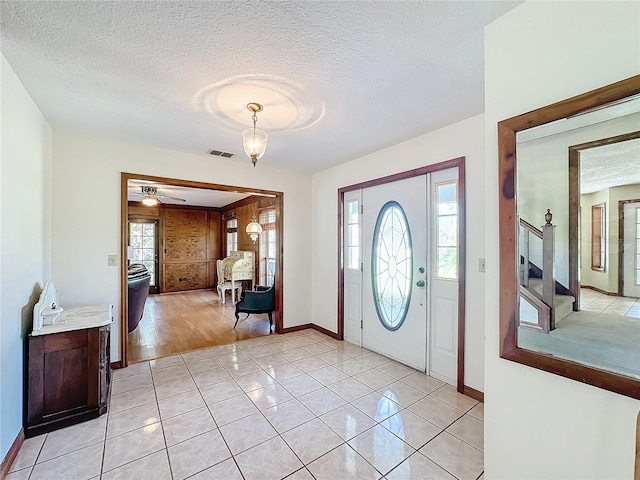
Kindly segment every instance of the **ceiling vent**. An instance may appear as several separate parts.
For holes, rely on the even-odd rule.
[[[210,155],[223,157],[225,158],[229,158],[233,157],[234,154],[232,153],[215,150],[211,149],[209,152]]]

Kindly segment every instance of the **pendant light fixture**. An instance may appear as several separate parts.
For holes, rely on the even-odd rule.
[[[245,129],[242,133],[244,150],[251,160],[254,167],[256,166],[257,160],[263,156],[266,150],[268,136],[267,133],[260,129],[256,129],[257,113],[263,111],[263,105],[253,102],[248,104],[247,105],[247,109],[252,112],[253,128]]]
[[[246,233],[249,235],[253,242],[255,244],[259,236],[263,230],[261,224],[256,221],[255,208],[254,204],[253,211],[253,216],[252,220],[246,227]]]

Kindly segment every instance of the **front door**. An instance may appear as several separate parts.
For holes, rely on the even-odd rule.
[[[623,296],[640,298],[640,202],[623,203],[623,223],[624,233],[623,258],[622,262],[623,268]]]
[[[422,371],[426,371],[427,349],[427,317],[428,311],[427,298],[427,176],[423,175],[364,189],[362,193],[363,219],[363,323],[362,333],[363,346]]]

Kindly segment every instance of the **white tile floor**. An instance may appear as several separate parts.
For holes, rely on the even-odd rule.
[[[621,297],[605,295],[596,291],[590,289],[582,288],[580,291],[580,309],[584,311],[612,314],[635,318],[640,318],[640,299],[631,297]]]
[[[97,419],[26,440],[7,479],[95,480],[138,479],[291,479],[479,479],[483,472],[483,404],[458,393],[452,387],[367,350],[331,338],[310,329],[283,335],[273,335],[133,365],[114,372],[109,413]]]

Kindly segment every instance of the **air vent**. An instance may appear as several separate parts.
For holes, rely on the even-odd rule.
[[[218,156],[226,158],[230,158],[233,157],[234,154],[232,153],[215,150],[211,149],[209,152],[210,155]]]

